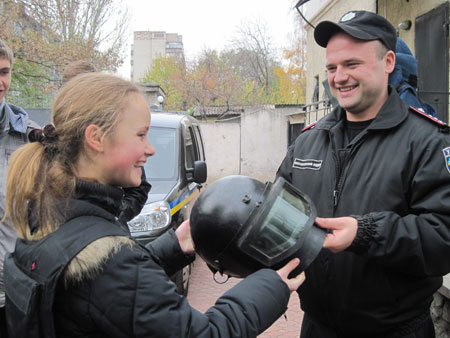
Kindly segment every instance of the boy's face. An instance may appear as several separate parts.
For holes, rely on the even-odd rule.
[[[9,60],[7,59],[0,59],[0,101],[2,100],[8,91],[9,87],[10,87],[11,77],[11,65]]]

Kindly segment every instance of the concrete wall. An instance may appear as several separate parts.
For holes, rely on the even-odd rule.
[[[240,173],[240,125],[240,119],[234,119],[226,122],[201,121],[201,130],[205,146],[205,154],[208,167],[208,181],[209,183],[213,182],[219,178]]]
[[[25,110],[28,114],[30,119],[32,120],[42,127],[51,122],[51,110],[48,108],[24,108]]]
[[[252,111],[246,111],[243,115],[241,120],[242,124],[241,141],[242,146],[241,161],[241,174],[253,177],[264,182],[268,180],[273,181],[276,171],[284,157],[288,146],[288,126],[289,122],[288,118],[284,113],[283,109],[269,109],[259,110],[257,109]]]
[[[276,110],[272,105],[267,107],[246,109],[242,116],[225,121],[200,121],[201,129],[205,144],[205,150],[208,167],[208,182],[210,183],[222,177],[235,174],[250,176],[264,182],[268,180],[273,181],[276,172],[287,151],[288,143],[288,130],[289,120],[288,115],[292,110],[280,108]]]

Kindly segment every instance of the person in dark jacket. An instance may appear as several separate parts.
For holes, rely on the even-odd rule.
[[[190,262],[185,255],[194,252],[188,220],[175,231],[171,230],[153,242],[147,251],[127,236],[106,236],[92,242],[76,255],[66,268],[57,288],[53,308],[56,337],[256,337],[285,312],[290,294],[303,282],[303,274],[289,280],[288,275],[300,262],[296,258],[278,271],[263,269],[249,276],[219,298],[214,306],[204,313],[191,308],[187,300],[176,292],[176,286],[167,276]],[[7,210],[21,237],[28,241],[39,240],[75,217],[86,215],[101,217],[110,222],[111,227],[121,226],[118,217],[121,209],[124,187],[137,187],[141,182],[141,169],[148,157],[156,153],[147,136],[150,125],[150,111],[143,96],[134,84],[113,75],[98,73],[90,73],[77,76],[64,85],[58,94],[52,109],[52,125],[46,126],[36,140],[14,153],[8,178]],[[39,250],[52,250],[47,246],[40,246]],[[15,255],[22,258],[17,246]]]
[[[395,88],[399,94],[400,97],[404,100],[406,104],[423,111],[431,116],[436,117],[436,109],[428,103],[423,101],[419,98],[417,93],[418,73],[418,68],[417,61],[408,46],[401,38],[397,38],[395,54],[396,54],[396,63],[393,72],[389,74],[388,84]]]
[[[400,98],[394,88],[388,86],[388,76],[394,70],[396,33],[394,27],[385,19],[377,14],[363,11],[353,11],[346,14],[336,23],[326,21],[319,23],[314,32],[316,42],[326,49],[326,64],[329,86],[340,104],[331,113],[303,131],[290,148],[277,173],[289,181],[313,199],[318,213],[316,224],[328,230],[322,251],[306,272],[306,281],[298,290],[301,306],[304,311],[301,338],[435,337],[435,333],[429,310],[433,295],[442,284],[442,276],[450,272],[450,209],[448,205],[450,196],[450,138],[448,126],[424,113],[408,107]]]
[[[0,218],[3,218],[5,207],[6,181],[6,176],[10,157],[13,152],[28,141],[27,136],[30,131],[39,127],[35,122],[30,120],[26,111],[21,107],[7,103],[5,97],[9,89],[11,82],[11,75],[14,58],[13,52],[6,43],[0,40],[0,149],[1,153],[0,158]],[[17,235],[15,230],[10,220],[6,218],[1,220],[0,233],[0,337],[6,337],[5,298],[5,294],[3,282],[3,260],[6,254],[13,250]]]

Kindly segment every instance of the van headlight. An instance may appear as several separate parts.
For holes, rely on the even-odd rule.
[[[140,214],[127,223],[131,233],[141,232],[156,231],[160,230],[168,226],[171,222],[171,210],[169,204],[165,201],[159,201],[144,206]]]

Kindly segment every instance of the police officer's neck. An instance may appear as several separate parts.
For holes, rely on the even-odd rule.
[[[387,89],[386,94],[381,96],[379,99],[374,102],[370,106],[363,110],[359,111],[351,111],[344,108],[346,113],[346,117],[347,121],[356,122],[361,122],[365,121],[372,120],[377,116],[383,106],[386,102],[389,96]]]

